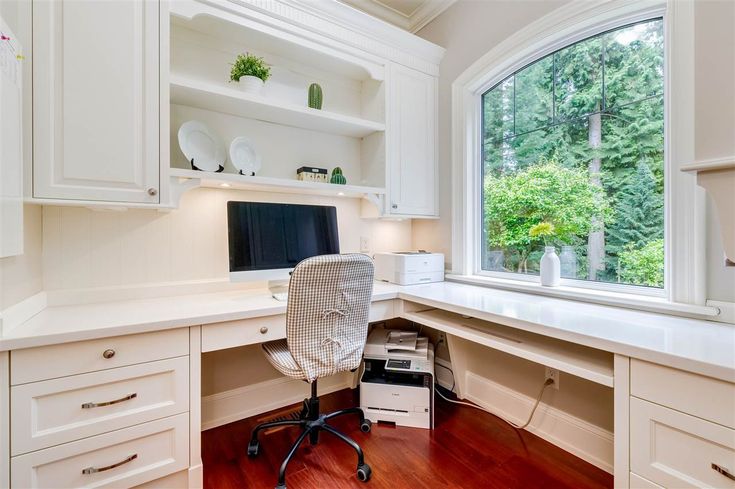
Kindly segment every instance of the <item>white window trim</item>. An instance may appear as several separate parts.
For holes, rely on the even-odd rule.
[[[680,171],[681,167],[694,162],[694,3],[674,0],[604,0],[600,2],[575,0],[524,28],[498,45],[472,65],[453,82],[452,89],[452,142],[453,188],[452,273],[449,278],[528,292],[642,308],[649,303],[651,309],[706,316],[717,315],[718,308],[706,306],[705,225],[704,191],[696,186],[695,178]],[[480,164],[482,160],[480,140],[481,116],[481,95],[496,84],[525,65],[575,42],[617,27],[655,17],[663,17],[666,55],[664,112],[666,121],[665,146],[665,287],[663,291],[631,286],[587,282],[580,286],[579,281],[567,281],[559,288],[541,288],[538,278],[488,272],[479,273],[479,235],[481,228]]]

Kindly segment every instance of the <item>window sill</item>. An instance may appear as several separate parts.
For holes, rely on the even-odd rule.
[[[668,314],[714,320],[718,320],[722,310],[717,307],[679,303],[673,302],[660,298],[639,295],[566,286],[550,287],[540,286],[541,283],[472,275],[447,274],[446,279],[450,281],[501,289],[598,304]]]

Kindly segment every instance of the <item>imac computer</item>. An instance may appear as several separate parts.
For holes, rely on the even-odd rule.
[[[230,280],[234,282],[245,281],[269,281],[269,288],[276,299],[285,300],[289,275],[297,263],[306,258],[319,255],[339,253],[339,244],[336,213],[336,208],[331,206],[307,205],[231,201],[227,203]]]

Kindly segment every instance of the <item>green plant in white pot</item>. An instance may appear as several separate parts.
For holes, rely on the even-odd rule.
[[[247,53],[245,54],[238,54],[232,66],[230,76],[231,81],[239,83],[240,87],[246,92],[259,94],[261,92],[265,82],[270,76],[270,67],[266,64],[262,58]]]

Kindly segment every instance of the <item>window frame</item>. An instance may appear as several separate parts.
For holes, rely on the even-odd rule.
[[[714,314],[713,308],[704,306],[706,299],[704,269],[704,197],[694,180],[681,173],[678,168],[694,160],[693,99],[694,92],[693,67],[694,14],[692,3],[673,0],[634,1],[630,0],[610,0],[593,4],[574,1],[529,25],[501,43],[466,70],[452,85],[453,203],[452,270],[450,279],[536,293],[604,302],[639,304],[643,302],[656,303],[655,308],[681,309],[682,304],[694,306],[685,309],[708,315]],[[482,140],[482,94],[522,68],[569,45],[617,28],[655,18],[663,18],[664,40],[664,178],[665,258],[664,285],[663,289],[641,286],[588,281],[577,279],[563,279],[560,288],[542,288],[536,275],[481,270],[482,194],[481,184]]]

